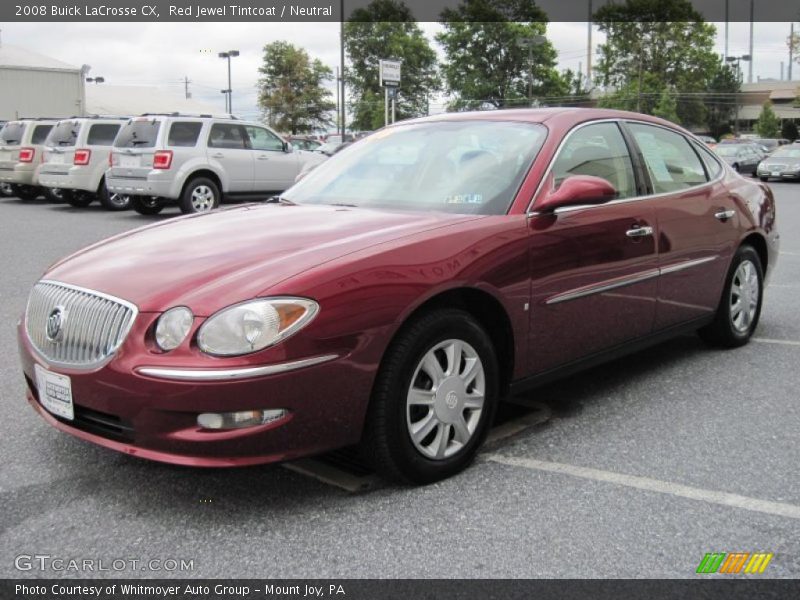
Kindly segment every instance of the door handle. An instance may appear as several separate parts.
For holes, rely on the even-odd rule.
[[[728,209],[730,210],[722,210],[718,212],[714,215],[717,219],[724,222],[736,215],[736,210]]]
[[[270,157],[267,155],[258,155],[257,158],[259,160],[269,160]]]
[[[216,153],[211,155],[212,158],[224,158],[225,155],[222,153]]]
[[[626,236],[630,238],[637,238],[649,236],[653,236],[653,227],[649,226],[641,226],[637,225],[627,231],[626,232]]]

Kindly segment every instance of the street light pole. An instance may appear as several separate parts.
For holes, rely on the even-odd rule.
[[[517,43],[519,46],[528,48],[528,91],[527,96],[529,107],[532,103],[533,71],[533,46],[543,44],[546,42],[546,37],[542,35],[528,37],[519,39]]]
[[[741,84],[743,79],[740,64],[741,61],[752,62],[752,55],[747,55],[735,56],[729,56],[726,58],[726,62],[735,63],[736,67],[737,81],[741,87]],[[739,94],[738,92],[735,101],[734,136],[739,137]]]
[[[229,114],[233,114],[232,103],[232,94],[231,71],[231,58],[239,56],[240,52],[237,50],[230,50],[225,52],[221,52],[217,55],[221,58],[227,59],[228,73],[227,103],[227,110]]]

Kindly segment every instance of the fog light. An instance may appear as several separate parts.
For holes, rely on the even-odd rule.
[[[267,410],[253,410],[223,413],[203,413],[197,416],[197,424],[204,429],[222,430],[245,428],[261,425],[282,419],[289,413],[286,409],[271,409]]]

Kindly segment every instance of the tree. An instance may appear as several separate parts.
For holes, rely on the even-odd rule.
[[[665,87],[660,97],[658,102],[653,111],[653,115],[670,121],[676,123],[679,121],[677,113],[677,103],[674,94],[670,89]]]
[[[332,71],[318,59],[311,59],[306,51],[284,41],[277,41],[264,46],[263,62],[259,70],[262,76],[259,82],[259,95],[258,102],[269,124],[279,130],[294,134],[311,131],[328,126],[331,122],[329,113],[336,107],[331,100],[331,93],[323,84],[332,79]]]
[[[734,117],[737,99],[741,84],[739,76],[734,66],[720,62],[715,66],[708,83],[708,89],[704,99],[707,115],[707,124],[709,133],[718,140],[724,135],[732,132],[730,124]]]
[[[600,84],[617,89],[605,104],[621,103],[620,108],[632,108],[632,103],[641,112],[652,113],[665,87],[675,90],[677,97],[677,112],[680,122],[686,125],[705,124],[707,115],[701,94],[708,88],[709,77],[720,60],[714,52],[715,27],[705,22],[690,0],[626,0],[620,3],[606,4],[595,12],[594,19],[600,31],[606,35],[606,42],[599,47],[600,55],[596,71]]]
[[[783,124],[781,131],[781,137],[789,140],[794,141],[800,137],[798,133],[798,127],[794,121],[786,120]]]
[[[759,118],[756,124],[756,130],[761,137],[766,138],[777,138],[779,133],[781,124],[779,119],[772,108],[772,104],[770,101],[766,101],[763,105]]]
[[[557,54],[551,43],[538,37],[546,33],[546,15],[532,0],[463,0],[457,8],[444,10],[440,16],[444,29],[435,39],[442,45],[446,58],[442,70],[447,94],[454,98],[448,107],[452,110],[487,107],[499,108],[529,104],[528,86],[532,81],[531,94],[532,98],[560,97],[568,94],[570,85],[556,70]],[[534,38],[538,43],[528,46]]]
[[[344,29],[346,50],[350,62],[346,77],[353,103],[353,120],[352,125],[353,129],[370,130],[384,126],[384,92],[379,83],[379,60],[395,58],[402,60],[401,81],[396,102],[397,120],[428,114],[428,101],[441,87],[437,71],[437,55],[406,5],[396,0],[375,0],[367,6],[353,11]]]

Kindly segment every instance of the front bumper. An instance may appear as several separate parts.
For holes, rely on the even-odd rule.
[[[759,165],[757,172],[758,177],[764,177],[769,179],[794,180],[800,179],[800,169],[794,168],[790,170],[781,168],[776,170],[769,167],[770,166]]]
[[[4,161],[0,163],[0,182],[16,185],[39,185],[35,175],[35,168],[32,164]]]
[[[328,353],[321,355],[324,361],[270,374],[211,380],[166,378],[144,374],[142,367],[154,365],[153,356],[135,340],[142,340],[152,319],[141,313],[126,341],[111,361],[91,372],[49,367],[32,346],[21,322],[18,331],[19,346],[27,388],[27,399],[45,420],[58,429],[107,448],[135,456],[167,463],[207,467],[241,466],[290,460],[353,444],[359,440],[372,377],[345,357],[336,359]],[[36,364],[70,377],[75,415],[74,421],[67,421],[48,412],[39,401],[34,368]],[[287,417],[263,425],[235,430],[207,430],[196,425],[199,413],[279,408],[289,410]],[[162,359],[159,369],[170,366]],[[193,373],[184,366],[178,372]]]

